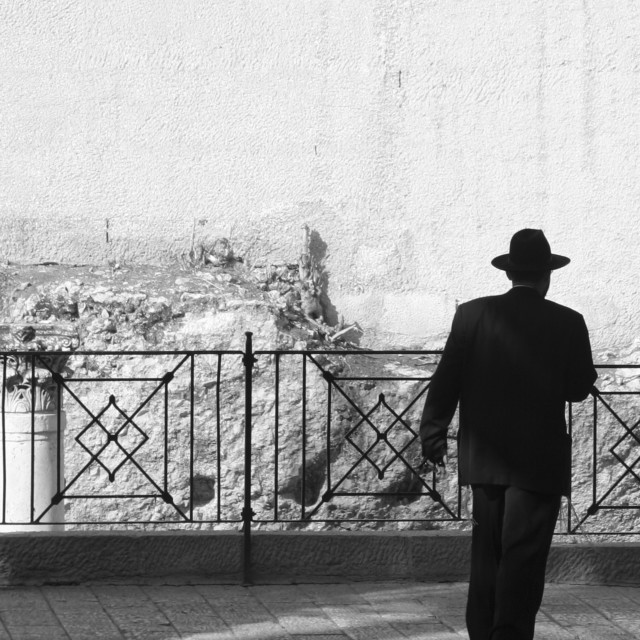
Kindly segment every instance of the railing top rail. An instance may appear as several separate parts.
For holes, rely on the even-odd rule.
[[[358,349],[321,349],[319,350],[259,350],[253,351],[254,355],[352,355],[441,355],[443,350],[380,350]]]
[[[186,350],[76,350],[72,352],[68,351],[41,350],[6,350],[0,351],[0,357],[7,355],[25,356],[50,355],[176,355],[189,355],[193,354],[210,355],[224,354],[235,355],[245,355],[243,350],[208,349]],[[277,350],[254,350],[253,355],[314,355],[318,354],[333,355],[441,355],[443,350],[380,350],[358,349],[322,349],[300,350]]]
[[[114,356],[121,355],[143,355],[147,356],[164,355],[233,355],[243,356],[244,352],[240,350],[205,350],[200,349],[196,350],[77,350],[72,352],[68,351],[43,351],[30,350],[22,351],[18,350],[4,351],[0,351],[0,358],[7,356],[43,356],[62,355],[66,356],[81,355],[87,356],[96,355]]]
[[[19,350],[0,350],[0,359],[6,356],[18,356],[25,357],[62,355],[69,357],[73,355],[90,356],[119,356],[128,355],[132,356],[221,355],[229,355],[244,356],[245,352],[238,349],[193,349],[159,350],[79,350],[72,351],[56,350]],[[400,356],[425,356],[442,355],[443,350],[391,349],[378,350],[368,349],[348,349],[337,348],[333,349],[274,349],[268,350],[260,349],[252,351],[254,356],[291,355],[350,355],[373,356],[393,355]],[[594,363],[596,369],[640,369],[640,363]]]
[[[598,369],[635,369],[640,368],[640,364],[601,364],[595,363],[594,366]]]

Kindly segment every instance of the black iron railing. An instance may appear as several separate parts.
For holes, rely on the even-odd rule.
[[[640,403],[640,388],[637,384],[640,377],[640,365],[598,364],[599,379],[592,391],[590,401],[568,407],[568,428],[574,444],[573,477],[571,493],[567,501],[566,533],[572,535],[636,535],[640,533],[640,478],[637,467],[640,462]],[[581,457],[576,457],[576,443],[582,444]],[[590,524],[595,525],[598,520],[605,520],[594,530],[589,528]],[[576,408],[580,409],[581,419],[576,420]],[[576,422],[582,429],[582,434],[576,430]]]
[[[3,354],[1,522],[4,527],[53,525],[64,520],[67,527],[147,527],[215,528],[243,526],[246,558],[250,557],[251,531],[256,528],[306,528],[398,526],[417,529],[470,527],[469,492],[457,484],[456,419],[451,428],[448,477],[422,473],[417,427],[425,395],[441,351],[289,350],[254,350],[249,332],[243,350],[159,351],[80,351],[64,355],[72,371],[66,374],[54,366],[57,353],[28,351]],[[567,407],[567,422],[574,442],[573,485],[555,533],[565,535],[640,534],[640,414],[637,403],[640,392],[640,365],[599,365],[600,379],[589,401]],[[12,514],[12,496],[27,485],[30,507],[26,516]],[[57,416],[45,445],[38,422],[44,412]],[[38,478],[44,454],[53,460],[48,486]],[[26,446],[29,450],[20,477],[13,465]],[[22,416],[22,436],[13,423]],[[67,510],[61,519],[60,504]]]

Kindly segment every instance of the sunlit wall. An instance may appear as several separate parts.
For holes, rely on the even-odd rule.
[[[293,261],[299,252],[302,222],[315,229],[315,250],[326,251],[330,298],[337,311],[383,341],[388,333],[397,344],[420,344],[447,331],[456,302],[504,290],[507,280],[488,263],[493,256],[506,251],[512,233],[523,226],[543,227],[555,251],[571,256],[572,264],[554,277],[550,297],[585,314],[595,348],[632,352],[640,329],[638,205],[640,201],[640,9],[634,2],[579,0],[187,0],[160,2],[153,0],[20,0],[0,4],[0,258],[18,262],[59,261],[81,263],[162,261],[189,250],[193,243],[230,236],[238,253],[257,262]]]

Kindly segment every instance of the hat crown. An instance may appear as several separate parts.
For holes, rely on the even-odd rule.
[[[542,230],[526,228],[517,232],[512,236],[509,253],[498,256],[491,261],[492,265],[501,270],[518,272],[535,272],[559,269],[569,264],[570,260],[567,256],[552,254],[550,246]]]
[[[551,251],[550,246],[542,230],[534,229],[523,229],[513,234],[510,245],[509,257],[514,267],[520,265],[524,268],[530,269],[535,268],[544,269],[549,266],[551,259]]]

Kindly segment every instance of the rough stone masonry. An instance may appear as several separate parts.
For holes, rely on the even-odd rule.
[[[70,357],[71,378],[63,394],[67,420],[65,443],[66,519],[70,527],[157,528],[237,528],[243,504],[244,462],[244,370],[242,358],[246,330],[254,333],[254,349],[282,351],[281,355],[259,355],[255,363],[253,396],[252,503],[258,527],[327,529],[338,527],[353,529],[390,527],[379,520],[397,520],[393,527],[411,529],[468,527],[468,523],[445,523],[454,516],[468,517],[468,493],[457,491],[453,424],[450,475],[434,487],[443,502],[434,501],[414,471],[419,461],[419,446],[409,428],[417,429],[426,378],[433,372],[438,356],[417,354],[375,355],[359,347],[360,327],[326,323],[322,268],[309,250],[307,229],[300,257],[293,264],[246,265],[224,238],[191,254],[188,259],[161,266],[114,264],[107,266],[5,265],[0,272],[2,322],[38,324],[65,321],[77,326],[83,351],[104,352]],[[559,524],[582,517],[590,506],[592,463],[591,404],[574,406],[574,502],[571,515],[566,504]],[[636,511],[594,513],[587,524],[627,532],[637,525]],[[597,471],[600,484],[614,485],[622,468],[605,437],[596,445],[603,461]],[[639,378],[605,372],[599,384],[637,390]],[[624,478],[612,492],[612,498],[632,506],[638,492]],[[96,424],[91,425],[91,415],[99,415],[104,427],[115,432],[133,414],[136,420],[123,429],[116,446]],[[184,355],[160,351],[233,351],[193,355],[193,399],[191,395],[191,361]],[[284,352],[331,349],[332,355],[318,354],[304,365],[302,354]],[[634,446],[631,438],[618,444],[615,454],[629,455]],[[175,372],[166,389],[159,383],[168,371]],[[362,415],[368,418],[386,437],[380,438]],[[193,422],[193,484],[190,484]],[[107,445],[96,461],[90,454]],[[424,349],[443,346],[437,338]],[[332,386],[331,411],[328,407],[328,386]],[[307,394],[302,393],[302,376],[306,376]],[[331,376],[350,378],[330,384]],[[183,522],[192,509],[194,523]],[[279,370],[277,404],[275,369]],[[113,351],[133,352],[114,356]]]

